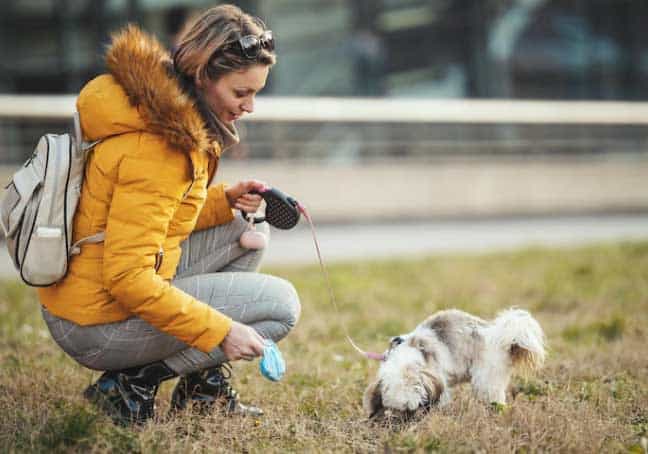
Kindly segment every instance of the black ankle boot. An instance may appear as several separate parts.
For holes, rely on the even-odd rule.
[[[261,416],[264,412],[258,407],[245,405],[240,403],[237,391],[233,389],[227,380],[231,377],[231,370],[228,365],[223,364],[218,366],[189,374],[180,378],[172,394],[171,405],[172,411],[180,411],[189,406],[203,414],[210,413],[217,404],[229,414],[239,414],[249,416]]]
[[[84,395],[88,400],[97,404],[112,417],[115,422],[122,424],[143,424],[154,416],[154,403],[156,394],[161,382],[178,376],[161,361],[138,367],[121,370],[104,372],[95,384],[91,385],[85,390]]]

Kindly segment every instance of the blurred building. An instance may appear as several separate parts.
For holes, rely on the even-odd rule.
[[[413,217],[640,211],[648,211],[648,129],[641,114],[631,118],[615,109],[643,107],[637,104],[596,104],[603,110],[609,109],[623,121],[590,123],[581,103],[571,104],[573,121],[538,122],[496,117],[511,106],[503,102],[486,123],[444,119],[440,103],[423,104],[417,100],[472,98],[647,101],[648,91],[648,0],[231,0],[244,9],[263,18],[275,33],[279,60],[262,95],[412,98],[405,100],[379,100],[363,120],[348,122],[335,116],[348,106],[374,104],[361,100],[322,100],[334,114],[323,121],[289,117],[238,122],[243,142],[223,156],[229,163],[218,172],[228,182],[253,176],[272,183],[313,206],[315,219],[340,220],[409,219]],[[219,3],[211,0],[3,0],[0,27],[0,94],[75,94],[87,80],[105,71],[103,57],[110,33],[129,22],[137,23],[170,47],[182,26],[200,11]],[[0,178],[29,156],[38,138],[45,132],[64,131],[69,125],[69,117],[22,116],[10,113],[0,118]],[[396,101],[432,120],[409,122],[390,109]],[[441,105],[462,105],[461,114],[484,102],[449,102]],[[276,99],[277,105],[309,104],[299,100]],[[550,102],[549,115],[564,108],[564,104]],[[389,120],[372,118],[377,109],[392,116]],[[305,106],[317,113],[319,103]]]
[[[277,36],[280,63],[273,71],[266,94],[312,96],[384,96],[441,98],[503,98],[648,100],[648,20],[647,0],[259,0],[232,1],[265,19]],[[219,3],[205,0],[22,0],[4,2],[0,22],[0,93],[74,93],[89,79],[103,71],[102,55],[110,32],[129,22],[137,23],[169,45],[184,21],[197,11]]]

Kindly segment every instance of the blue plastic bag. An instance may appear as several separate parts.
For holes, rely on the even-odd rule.
[[[263,355],[260,361],[259,366],[261,374],[266,378],[272,381],[279,381],[283,376],[286,369],[285,362],[280,351],[274,342],[270,340],[266,340]]]

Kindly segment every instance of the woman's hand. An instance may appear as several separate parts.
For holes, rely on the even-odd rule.
[[[226,196],[231,207],[238,209],[247,213],[252,213],[256,212],[261,204],[262,198],[259,194],[251,194],[248,192],[255,190],[260,192],[266,189],[267,187],[263,182],[256,180],[247,180],[239,182],[232,186],[225,189]]]
[[[249,361],[263,354],[264,344],[264,339],[260,336],[256,330],[246,325],[233,321],[230,331],[221,343],[220,346],[228,361],[232,361],[244,359]]]

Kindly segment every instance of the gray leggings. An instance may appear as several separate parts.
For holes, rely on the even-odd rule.
[[[297,322],[300,312],[300,303],[294,287],[287,281],[276,277],[255,272],[258,268],[264,251],[247,250],[239,246],[238,240],[247,225],[238,215],[231,223],[192,233],[182,244],[182,253],[173,285],[197,298],[237,321],[252,326],[265,338],[270,338],[276,342],[285,337]],[[180,376],[223,363],[226,359],[221,349],[217,347],[208,354],[191,347],[174,337],[160,331],[142,319],[135,317],[119,322],[88,326],[82,326],[55,316],[43,308],[43,317],[55,341],[62,349],[83,366],[97,370],[118,370],[162,360]],[[257,225],[257,229],[269,233],[266,223]]]

